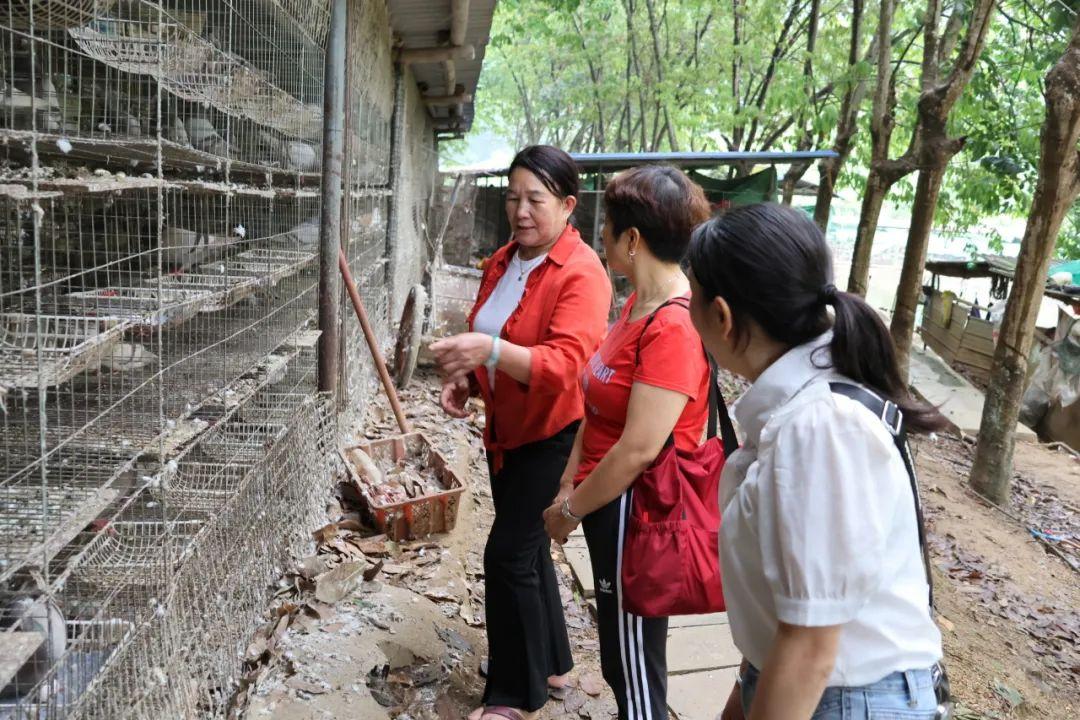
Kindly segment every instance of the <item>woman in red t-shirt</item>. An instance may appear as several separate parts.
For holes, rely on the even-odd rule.
[[[623,537],[630,508],[629,489],[637,477],[653,462],[671,436],[679,447],[691,449],[699,445],[707,418],[709,368],[702,344],[687,312],[690,285],[679,264],[695,226],[709,217],[709,209],[702,190],[681,172],[667,166],[645,166],[617,175],[605,189],[603,238],[609,268],[628,277],[635,290],[581,376],[586,410],[554,503],[544,513],[548,534],[559,543],[582,521],[595,580],[602,673],[614,692],[620,718],[666,718],[666,618],[640,618],[622,610],[620,567]]]

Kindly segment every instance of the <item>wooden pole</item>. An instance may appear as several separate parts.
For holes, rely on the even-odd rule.
[[[409,433],[411,429],[402,409],[393,383],[378,345],[377,339],[372,328],[347,262],[344,252],[339,247],[339,268],[370,351],[399,427],[403,433]]]

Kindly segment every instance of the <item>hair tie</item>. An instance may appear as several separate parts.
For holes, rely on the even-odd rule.
[[[838,290],[834,284],[830,283],[824,285],[819,294],[819,301],[825,305],[831,305],[835,304],[838,296]]]

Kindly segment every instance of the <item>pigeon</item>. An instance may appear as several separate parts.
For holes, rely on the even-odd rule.
[[[161,237],[162,260],[163,266],[174,272],[182,272],[198,264],[214,261],[222,256],[230,241],[228,237],[217,236],[176,227],[165,227]]]
[[[128,343],[120,343],[107,355],[101,360],[101,370],[106,371],[114,371],[121,372],[138,370],[155,364],[158,359],[157,355],[151,352],[141,345]]]
[[[320,158],[315,146],[304,142],[296,141],[288,141],[285,145],[286,168],[306,172],[317,171],[321,165]]]
[[[232,157],[236,155],[235,149],[218,132],[206,117],[191,117],[186,124],[186,129],[190,144],[196,149],[224,157]]]
[[[18,631],[39,633],[45,637],[44,641],[18,671],[12,681],[0,691],[0,698],[9,699],[23,697],[43,680],[47,674],[63,655],[67,642],[66,620],[57,605],[50,600],[24,596],[10,601],[0,614],[4,626],[9,627],[17,626]]]
[[[171,123],[167,124],[164,130],[164,134],[167,140],[182,145],[191,145],[190,140],[183,122],[179,117],[173,116]]]
[[[314,216],[292,228],[287,235],[287,239],[296,243],[296,249],[304,251],[312,252],[316,251],[319,246],[320,228],[320,216]]]

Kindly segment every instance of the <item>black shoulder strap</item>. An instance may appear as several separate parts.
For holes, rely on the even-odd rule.
[[[666,307],[674,305],[689,310],[689,300],[680,296],[669,299],[659,305],[647,318],[638,339],[635,356],[635,368],[640,364],[641,342],[648,328],[656,317],[660,310]]]
[[[719,421],[721,441],[723,445],[725,458],[729,458],[739,447],[738,439],[723,396],[719,389],[718,365],[709,357],[710,374],[709,383],[709,400],[710,410],[709,414],[707,436],[712,439],[717,433],[717,421]]]
[[[899,451],[909,477],[914,500],[918,538],[923,559],[929,593],[929,604],[933,609],[933,580],[930,566],[924,519],[915,470],[907,440],[902,411],[895,403],[882,399],[874,393],[853,383],[839,382],[830,382],[831,392],[845,396],[863,405],[880,418],[893,437],[894,443]]]
[[[705,354],[710,368],[709,385],[709,410],[707,432],[707,437],[711,439],[717,435],[717,427],[718,421],[724,450],[725,458],[730,457],[739,447],[738,440],[722,394],[719,389],[717,365]],[[667,306],[674,305],[689,310],[689,299],[679,296],[668,300],[658,306],[647,318],[638,341],[635,356],[635,369],[640,363],[641,340],[650,325],[660,310]],[[669,443],[673,443],[673,436],[669,438]]]

